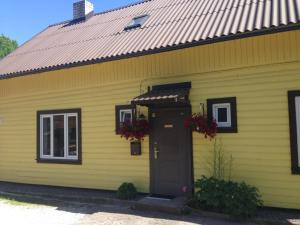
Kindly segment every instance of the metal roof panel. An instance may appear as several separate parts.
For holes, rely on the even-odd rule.
[[[274,28],[284,28],[290,25],[300,25],[300,0],[180,0],[148,0],[109,11],[96,14],[88,20],[77,23],[68,21],[50,26],[0,61],[0,79],[21,74],[29,73],[47,68],[55,68],[66,65],[73,65],[84,62],[95,62],[99,60],[109,60],[116,58],[150,52],[154,50],[187,45],[191,43],[199,43],[217,40],[218,38],[235,37],[240,37],[240,34],[250,34],[255,31],[270,30]],[[149,14],[148,20],[139,28],[124,32],[124,28],[134,17]]]

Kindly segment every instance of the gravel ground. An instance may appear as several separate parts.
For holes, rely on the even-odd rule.
[[[35,205],[13,205],[9,203],[4,203],[0,202],[1,225],[71,225],[75,223],[83,217],[84,217],[84,214],[67,212],[58,210],[54,207]]]
[[[8,201],[0,201],[0,205],[1,225],[112,225],[110,224],[117,225],[192,225],[196,224],[207,225],[254,225],[256,224],[244,223],[239,223],[231,221],[225,221],[206,218],[201,218],[198,216],[188,215],[190,216],[179,216],[150,212],[144,212],[128,209],[130,208],[124,206],[102,205],[62,202],[56,203],[55,206],[50,206],[27,204],[19,204],[11,203]]]

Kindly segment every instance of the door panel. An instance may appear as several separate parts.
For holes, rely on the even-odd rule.
[[[189,115],[190,111],[190,108],[185,108],[155,108],[150,110],[151,133],[150,136],[150,180],[150,188],[152,194],[182,196],[191,193],[192,189],[192,164],[191,141],[191,131],[184,128],[183,123],[185,117]],[[187,187],[186,192],[182,191]]]

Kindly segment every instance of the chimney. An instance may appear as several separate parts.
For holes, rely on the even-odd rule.
[[[94,11],[94,7],[92,3],[87,0],[80,0],[80,1],[73,3],[73,20],[86,20],[93,16]]]

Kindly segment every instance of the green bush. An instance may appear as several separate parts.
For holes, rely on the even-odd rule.
[[[195,183],[195,187],[200,190],[196,192],[194,197],[188,202],[191,207],[207,210],[224,213],[237,217],[242,217],[246,218],[251,217],[255,215],[258,207],[262,206],[262,202],[261,197],[257,188],[249,185],[243,182],[239,183],[230,181],[220,180],[212,177],[210,178],[203,177]]]
[[[117,197],[120,199],[126,200],[130,200],[136,198],[137,194],[137,191],[135,187],[132,183],[123,183],[118,189],[117,193]]]

